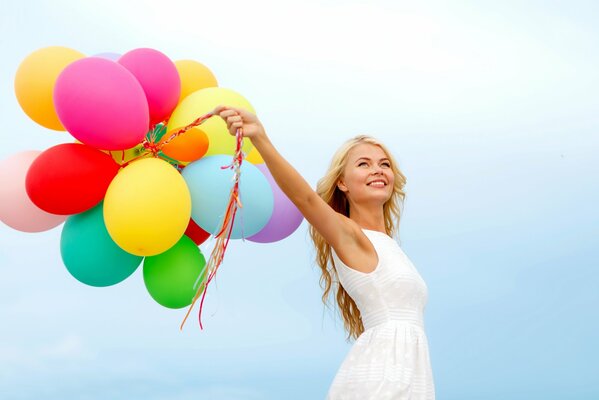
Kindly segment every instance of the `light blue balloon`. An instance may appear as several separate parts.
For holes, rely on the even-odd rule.
[[[232,156],[228,155],[215,155],[204,157],[187,165],[183,170],[182,175],[190,190],[192,202],[192,219],[203,229],[212,234],[217,233],[222,224],[233,183],[234,170],[220,168],[231,164]],[[246,161],[242,163],[239,189],[241,202],[243,207],[238,209],[230,238],[237,239],[250,236],[258,232],[268,223],[273,211],[274,200],[272,191],[266,178],[260,170],[250,163]]]

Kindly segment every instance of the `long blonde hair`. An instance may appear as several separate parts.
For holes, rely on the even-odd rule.
[[[320,197],[336,211],[349,217],[349,203],[344,192],[337,187],[337,183],[342,177],[348,158],[348,154],[355,146],[365,143],[379,146],[386,154],[390,161],[392,170],[395,176],[392,196],[383,206],[384,221],[387,234],[394,236],[398,228],[401,212],[401,208],[405,199],[405,193],[403,189],[406,183],[406,178],[399,169],[395,160],[392,155],[384,145],[373,137],[365,135],[359,135],[343,143],[334,155],[328,170],[324,176],[318,181],[316,191]],[[322,271],[320,284],[324,291],[322,298],[323,303],[327,306],[330,292],[335,285],[336,289],[336,300],[348,335],[347,339],[352,338],[356,339],[364,330],[360,312],[355,303],[339,282],[336,268],[331,252],[331,247],[311,224],[309,231],[316,250],[316,261]]]

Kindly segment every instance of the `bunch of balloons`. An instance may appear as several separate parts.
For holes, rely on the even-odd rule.
[[[255,111],[249,102],[235,91],[219,87],[213,73],[202,64],[191,60],[173,61],[155,49],[139,48],[123,54],[105,53],[88,57],[75,50],[63,47],[47,47],[35,51],[23,60],[15,75],[15,91],[18,102],[28,116],[43,127],[70,133],[72,139],[43,151],[25,151],[0,161],[0,220],[14,229],[26,232],[46,231],[63,223],[60,254],[68,272],[83,284],[99,287],[114,285],[129,277],[143,263],[143,277],[147,290],[154,300],[165,307],[180,308],[190,305],[199,285],[206,279],[206,261],[199,246],[220,230],[231,187],[232,170],[225,168],[235,151],[236,138],[229,134],[225,122],[214,116],[196,127],[191,123],[221,104]],[[262,159],[249,140],[243,138],[242,149],[246,161],[241,166],[239,189],[242,206],[231,230],[231,238],[266,243],[282,240],[297,229],[304,218],[276,184]]]

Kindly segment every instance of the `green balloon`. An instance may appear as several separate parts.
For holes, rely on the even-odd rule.
[[[65,222],[61,236],[61,254],[63,262],[70,274],[84,284],[97,287],[103,287],[116,284],[124,280],[132,274],[140,264],[143,258],[126,252],[119,247],[110,237],[104,223],[103,210],[103,202],[93,208],[82,213],[71,216]]]
[[[184,235],[172,248],[155,256],[145,257],[143,269],[144,282],[148,291],[154,300],[165,307],[176,309],[190,305],[199,286],[206,277],[206,261],[198,246],[188,237]],[[198,286],[193,288],[197,280]]]

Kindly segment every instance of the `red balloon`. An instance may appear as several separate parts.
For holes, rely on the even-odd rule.
[[[68,215],[80,213],[92,208],[104,198],[107,188],[118,171],[120,166],[107,154],[84,144],[68,143],[58,145],[50,148],[40,154],[31,165],[26,176],[26,190],[29,197],[36,206],[47,212],[62,215]]]
[[[210,233],[205,231],[194,222],[192,218],[191,220],[190,218],[188,226],[184,234],[194,241],[198,246],[204,242],[210,237]]]

